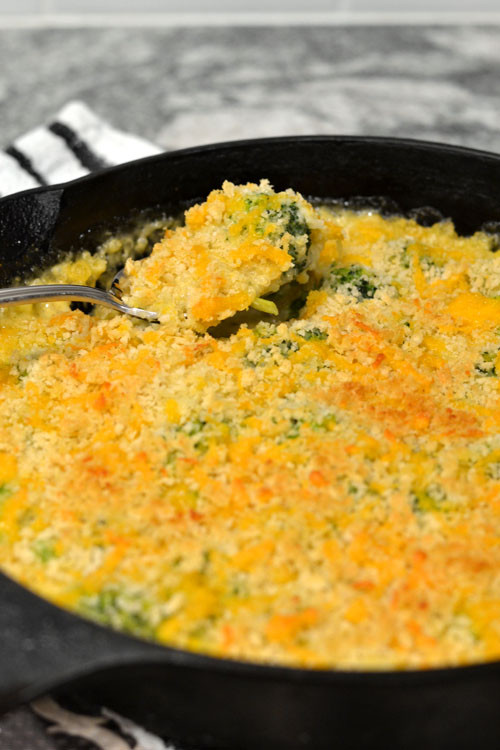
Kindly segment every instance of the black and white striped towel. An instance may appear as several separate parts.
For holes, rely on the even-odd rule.
[[[81,102],[75,101],[66,105],[49,125],[38,127],[15,140],[11,146],[0,152],[0,197],[30,188],[72,180],[95,170],[161,152],[158,147],[140,137],[117,130],[101,119]],[[95,706],[90,716],[65,709],[49,697],[45,697],[32,704],[32,710],[45,721],[40,726],[40,736],[16,737],[16,747],[40,748],[52,747],[56,750],[94,750],[175,750],[173,746],[154,736],[132,722],[103,708],[96,714]]]
[[[74,101],[67,104],[48,125],[38,127],[19,137],[0,154],[0,197],[30,188],[72,180],[95,170],[158,153],[162,150],[143,138],[115,129],[99,117],[80,101]]]

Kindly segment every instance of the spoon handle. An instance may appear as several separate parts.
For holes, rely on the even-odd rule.
[[[132,316],[151,321],[157,320],[158,315],[154,312],[127,306],[110,292],[81,285],[59,284],[41,285],[0,289],[0,307],[18,304],[57,301],[79,301],[102,305]]]

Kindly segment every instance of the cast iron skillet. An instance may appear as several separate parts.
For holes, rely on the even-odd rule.
[[[142,722],[152,730],[194,746],[241,749],[312,748],[353,748],[449,749],[500,747],[500,663],[428,671],[369,673],[292,669],[220,660],[160,646],[105,629],[51,605],[0,574],[0,710],[6,710],[49,690],[72,691],[99,701]],[[268,177],[278,190],[291,186],[309,197],[387,196],[404,211],[428,205],[453,218],[460,233],[471,233],[486,222],[500,222],[500,155],[415,141],[361,137],[307,137],[258,140],[217,145],[165,154],[112,169],[67,185],[30,191],[0,201],[0,285],[29,272],[33,263],[51,264],[59,251],[72,247],[94,225],[116,222],[131,211],[155,205],[171,206],[201,198],[228,178],[236,183]]]

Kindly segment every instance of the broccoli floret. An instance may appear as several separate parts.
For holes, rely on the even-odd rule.
[[[308,265],[308,253],[311,243],[311,230],[297,202],[290,200],[284,200],[279,209],[269,207],[269,203],[274,196],[264,193],[258,193],[245,197],[245,207],[249,212],[257,209],[261,212],[262,218],[254,228],[256,234],[262,236],[266,235],[272,242],[278,244],[284,235],[288,234],[294,239],[290,240],[287,249],[293,260],[295,273],[301,273]],[[265,234],[270,222],[278,227],[275,232]]]
[[[495,461],[487,465],[485,472],[488,477],[496,481],[500,480],[500,461]]]
[[[200,433],[204,429],[206,425],[206,421],[199,418],[195,418],[190,420],[179,427],[178,429],[182,432],[191,437],[196,435]]]
[[[298,438],[300,434],[302,423],[303,425],[303,420],[293,417],[290,420],[289,427],[283,436],[286,440],[293,440]]]
[[[272,336],[276,333],[276,325],[272,323],[265,321],[261,321],[253,328],[253,332],[256,338],[268,338]]]
[[[297,351],[299,347],[297,343],[288,339],[283,339],[279,344],[279,348],[280,354],[284,357],[288,357],[291,352]]]
[[[153,637],[154,631],[149,603],[143,600],[140,596],[129,593],[117,587],[111,586],[92,596],[83,597],[80,601],[80,609],[83,613],[104,624],[127,632],[146,637]]]
[[[296,273],[302,272],[308,266],[308,258],[307,254],[311,244],[311,231],[306,221],[300,212],[299,206],[294,202],[283,204],[279,211],[269,211],[268,215],[268,219],[278,224],[282,229],[281,234],[287,233],[294,238],[301,239],[301,242],[290,240],[288,247],[288,251],[293,260]],[[304,249],[304,237],[306,237]]]
[[[307,341],[317,341],[326,340],[328,336],[327,332],[322,330],[318,326],[298,333],[299,336]]]
[[[334,428],[337,423],[337,419],[335,415],[331,413],[329,413],[311,423],[311,428],[316,431],[325,431],[327,432]]]
[[[496,367],[487,368],[480,364],[475,364],[474,368],[477,374],[483,377],[497,377]]]
[[[477,374],[483,377],[496,377],[498,373],[497,373],[495,365],[495,361],[497,356],[497,352],[493,352],[483,351],[481,357],[481,361],[475,364],[474,368]]]
[[[50,540],[37,540],[32,547],[34,553],[39,560],[43,563],[47,562],[56,556],[56,552],[54,542]]]
[[[13,494],[14,490],[10,485],[6,483],[2,483],[1,485],[0,483],[0,508],[5,500],[7,499]]]
[[[433,511],[445,511],[449,506],[446,494],[443,488],[437,484],[432,484],[421,490],[416,490],[411,493],[412,506],[413,512],[418,514]]]
[[[193,439],[192,442],[194,449],[203,454],[208,450],[208,444],[205,431],[207,427],[207,422],[199,418],[194,418],[176,428],[177,430]]]
[[[331,268],[328,280],[329,286],[335,290],[344,287],[354,296],[365,299],[373,298],[377,289],[368,271],[359,265],[353,265],[346,267],[340,267],[333,263]]]

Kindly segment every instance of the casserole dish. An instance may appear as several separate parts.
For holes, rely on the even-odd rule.
[[[211,747],[328,747],[336,742],[347,749],[382,746],[456,748],[499,743],[500,733],[497,710],[500,693],[500,669],[496,663],[414,672],[351,672],[274,667],[216,659],[161,646],[107,630],[45,602],[6,577],[0,577],[0,626],[1,640],[0,707],[5,710],[50,689],[83,693],[141,721],[153,730],[192,745]],[[196,201],[227,179],[237,183],[268,178],[278,191],[290,186],[304,194],[324,198],[384,197],[387,210],[407,212],[427,206],[454,220],[457,230],[464,235],[500,219],[500,205],[495,191],[500,179],[500,157],[453,147],[398,140],[338,137],[306,137],[254,141],[217,145],[158,156],[113,169],[61,187],[44,188],[4,199],[0,204],[1,284],[53,263],[59,252],[72,249],[83,235],[100,226],[116,226],[134,211],[158,206],[167,210]]]

